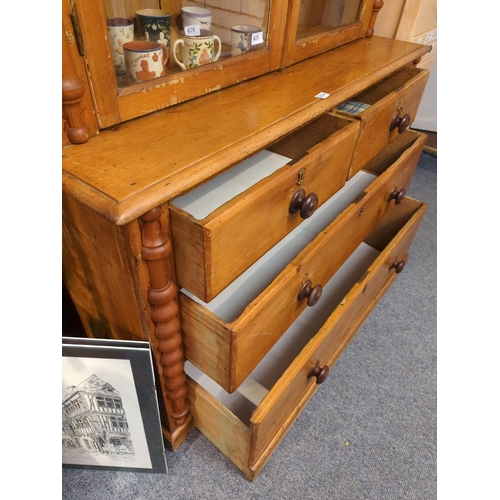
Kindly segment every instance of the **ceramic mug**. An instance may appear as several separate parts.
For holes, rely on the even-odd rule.
[[[200,7],[194,6],[187,6],[181,8],[182,17],[184,32],[189,35],[189,31],[185,29],[190,26],[199,26],[199,30],[206,30],[210,31],[212,26],[212,12],[208,9]]]
[[[174,42],[173,47],[173,56],[177,64],[184,70],[190,69],[202,65],[214,62],[218,60],[221,53],[221,39],[207,30],[200,30],[200,36],[189,36],[182,32],[181,37]],[[176,49],[180,45],[180,59],[177,58]],[[215,49],[215,41],[219,42],[217,52]]]
[[[232,45],[231,55],[236,56],[263,47],[264,42],[262,29],[256,26],[250,25],[235,25],[231,27],[231,47]]]
[[[132,41],[124,44],[125,63],[126,73],[132,83],[138,83],[150,80],[165,75],[169,52],[165,46],[157,42],[145,41]]]
[[[125,74],[125,62],[124,57],[123,44],[129,42],[134,41],[134,28],[133,21],[123,18],[108,18],[107,23],[108,35],[111,48],[112,58],[116,73],[121,74]]]
[[[167,11],[159,9],[143,9],[136,11],[136,15],[139,29],[141,34],[141,38],[147,41],[157,42],[169,48],[170,48],[171,31],[171,13]]]

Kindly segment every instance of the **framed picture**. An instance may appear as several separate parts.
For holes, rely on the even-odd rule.
[[[89,339],[62,337],[62,463],[64,467],[158,473],[167,473],[167,468],[151,350],[148,342]]]

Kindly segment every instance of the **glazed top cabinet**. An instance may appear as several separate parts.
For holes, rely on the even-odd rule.
[[[84,68],[81,77],[89,87],[96,123],[89,135],[94,135],[97,131],[137,117],[258,76],[290,65],[371,33],[374,0],[342,0],[317,2],[294,0],[260,0],[256,1],[234,0],[185,1],[174,0],[64,0],[63,9],[67,14],[63,43],[68,42],[77,46]],[[137,13],[146,9],[168,13],[168,17],[161,21],[169,26],[161,40],[167,40],[168,60],[164,74],[142,81],[131,81],[122,68],[117,68],[107,24],[133,22],[133,35],[122,33],[119,51],[123,53],[123,43],[132,40],[157,40],[154,34],[149,35],[139,23]],[[184,25],[190,28],[189,20],[183,22],[182,8],[202,9],[210,14],[210,31],[219,38],[221,48],[219,57],[204,59],[200,65],[181,69],[174,56],[181,58],[181,47],[175,44],[184,33]],[[244,37],[237,28],[258,30],[253,38],[245,38],[244,49],[234,48],[238,43],[237,35]],[[73,47],[73,58],[79,59]]]

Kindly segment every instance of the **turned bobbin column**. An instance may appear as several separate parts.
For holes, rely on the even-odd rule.
[[[63,31],[62,40],[62,106],[63,112],[69,126],[67,130],[67,138],[74,144],[81,144],[87,142],[89,138],[89,130],[86,124],[84,123],[80,106],[85,90],[84,84],[74,68],[68,44],[67,36]]]
[[[368,28],[366,32],[366,36],[367,38],[371,38],[374,34],[374,27],[378,13],[384,5],[384,1],[382,0],[374,0],[373,6],[372,9],[372,14],[370,19]]]
[[[154,335],[157,342],[155,355],[161,368],[160,379],[164,397],[170,401],[171,407],[169,414],[169,421],[174,424],[174,428],[182,425],[186,422],[189,412],[189,408],[186,398],[187,390],[184,369],[184,357],[177,299],[177,284],[170,278],[168,260],[172,250],[172,246],[169,236],[161,224],[160,219],[162,212],[161,208],[157,207],[140,217],[142,238],[142,259],[147,263],[150,282],[150,287],[148,291],[148,300],[152,307],[151,318],[154,324]]]

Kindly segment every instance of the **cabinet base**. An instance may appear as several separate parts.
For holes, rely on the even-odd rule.
[[[162,433],[164,438],[165,444],[168,450],[173,452],[177,451],[190,433],[195,427],[193,417],[189,416],[186,422],[182,426],[177,428],[172,434],[166,429],[162,426]]]

